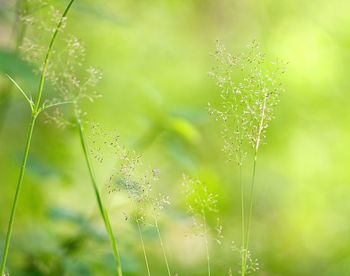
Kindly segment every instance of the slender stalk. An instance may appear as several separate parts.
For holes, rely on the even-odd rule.
[[[205,212],[206,211],[202,210],[203,224],[204,230],[205,244],[206,248],[207,264],[208,276],[212,275],[211,274],[210,258],[209,249],[207,233],[207,229],[206,220]]]
[[[246,273],[247,261],[249,245],[250,234],[251,230],[252,214],[254,199],[254,194],[255,178],[256,166],[257,156],[257,152],[255,152],[253,167],[252,174],[252,179],[250,187],[249,198],[249,210],[248,221],[246,238],[243,250],[243,263],[242,276],[244,276]]]
[[[249,207],[249,213],[247,231],[246,241],[245,245],[247,250],[248,250],[250,234],[251,229],[252,213],[253,206],[254,200],[254,192],[255,180],[256,164],[257,158],[257,154],[255,154],[253,166],[252,176],[252,180],[251,185],[249,199],[250,206]]]
[[[167,269],[168,275],[171,276],[170,268],[169,266],[167,257],[163,241],[158,224],[158,221],[155,213],[153,209],[153,213],[155,224],[155,225],[157,232],[159,241],[161,246],[164,259]]]
[[[40,78],[38,91],[37,96],[37,100],[35,105],[35,109],[38,110],[39,108],[41,98],[45,80],[47,67],[49,59],[51,55],[53,46],[59,31],[66,16],[72,5],[75,0],[70,0],[70,1],[63,13],[54,32],[48,47],[47,53],[46,53],[44,61]]]
[[[2,258],[0,275],[4,275],[6,263],[7,258],[11,239],[14,221],[17,206],[19,197],[21,191],[23,180],[24,175],[29,152],[36,118],[35,114],[31,118],[27,136],[25,148],[22,160],[20,172],[17,185],[15,194],[12,206],[11,211],[6,237]]]
[[[242,271],[242,275],[244,276],[246,270],[248,253],[250,237],[252,218],[252,213],[254,201],[254,193],[255,179],[256,167],[258,152],[260,144],[261,138],[261,134],[263,130],[264,126],[266,108],[266,104],[268,96],[268,94],[265,94],[260,122],[258,130],[254,153],[254,157],[252,173],[252,179],[250,187],[249,198],[249,213],[247,229],[247,230],[244,253],[244,270]]]
[[[242,238],[241,236],[242,248],[241,267],[241,275],[244,276],[245,274],[245,267],[246,269],[245,262],[245,221],[244,202],[244,187],[242,179],[242,167],[240,164],[239,169],[239,179],[241,191],[241,228],[242,226],[241,232]]]
[[[146,252],[143,238],[139,222],[139,220],[137,217],[136,220],[138,228],[140,238],[143,251],[145,261],[148,275],[149,276],[152,274],[150,272],[148,260]]]
[[[16,211],[19,197],[22,186],[28,156],[29,152],[36,119],[40,111],[40,104],[46,71],[47,66],[52,50],[55,41],[58,33],[63,21],[67,14],[71,6],[75,0],[70,0],[57,25],[53,35],[51,38],[47,51],[43,65],[41,74],[37,96],[35,104],[31,105],[32,110],[32,114],[30,123],[22,162],[19,176],[16,189],[15,195],[12,206],[11,211],[5,242],[2,259],[0,271],[1,275],[3,275],[5,270],[6,263],[11,239],[14,221]]]
[[[78,112],[76,112],[76,120],[79,130],[80,139],[82,148],[84,153],[84,157],[89,171],[90,177],[93,187],[98,205],[99,209],[105,225],[106,230],[108,234],[113,251],[118,276],[122,276],[122,271],[119,253],[116,241],[110,223],[109,217],[104,205],[98,188],[96,179],[88,151],[87,146],[84,129],[79,116]]]

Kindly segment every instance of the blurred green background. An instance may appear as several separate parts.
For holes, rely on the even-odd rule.
[[[100,123],[108,129],[116,129],[125,145],[141,153],[145,164],[159,168],[161,181],[155,189],[170,196],[172,205],[163,212],[160,222],[172,271],[181,275],[207,275],[203,237],[188,235],[190,221],[186,213],[181,184],[182,174],[186,173],[199,178],[208,185],[210,191],[218,194],[218,212],[210,216],[209,223],[214,238],[210,240],[213,275],[228,275],[230,266],[234,275],[238,274],[239,256],[230,250],[231,240],[240,243],[240,199],[237,168],[234,163],[227,163],[223,154],[219,124],[208,115],[207,103],[219,103],[219,90],[208,74],[214,64],[212,56],[217,38],[233,52],[240,52],[248,42],[257,39],[268,58],[277,57],[289,62],[284,82],[286,90],[277,109],[276,118],[268,130],[267,144],[262,147],[257,165],[256,196],[251,246],[254,256],[258,258],[261,268],[257,275],[350,275],[350,147],[350,89],[349,74],[350,52],[350,2],[346,0],[278,0],[214,0],[135,0],[108,1],[77,0],[69,16],[67,31],[84,40],[88,63],[101,68],[104,75],[98,89],[104,97],[84,106],[89,119]],[[59,129],[45,122],[41,117],[36,128],[15,224],[8,262],[11,275],[114,275],[113,257],[97,207],[75,129]],[[34,91],[38,78],[27,64],[14,52],[11,32],[15,17],[15,1],[0,0],[0,96],[1,100],[0,165],[0,234],[2,247],[18,174],[30,112],[20,95],[13,89],[9,95],[5,73],[13,74],[26,90]],[[128,208],[127,197],[118,193],[108,194],[105,184],[113,164],[95,165],[120,248],[125,275],[147,275],[136,227],[123,216]],[[146,226],[144,230],[152,275],[167,275],[154,228]],[[223,225],[225,239],[220,246],[214,240],[217,217]],[[62,11],[67,1],[57,1],[53,4]],[[249,178],[249,166],[246,173]]]

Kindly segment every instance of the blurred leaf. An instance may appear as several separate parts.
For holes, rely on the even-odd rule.
[[[74,224],[78,226],[79,227],[81,232],[79,233],[77,238],[81,238],[79,237],[83,235],[89,236],[89,237],[99,241],[103,241],[108,239],[107,234],[108,233],[101,232],[95,229],[85,217],[80,214],[68,209],[63,208],[59,207],[52,207],[49,211],[49,215],[50,219],[51,219],[58,222],[59,221],[69,222]]]
[[[61,221],[59,220],[68,221],[77,224],[81,225],[81,224],[85,223],[85,219],[79,214],[74,212],[71,210],[65,209],[58,207],[53,207],[55,208],[50,208],[49,212],[49,216],[52,220]]]
[[[5,73],[15,78],[24,78],[28,80],[32,80],[34,78],[33,67],[22,59],[19,55],[19,54],[13,51],[11,51],[7,49],[0,49],[0,73]]]
[[[32,174],[41,178],[56,177],[57,177],[61,178],[62,174],[60,170],[54,166],[51,165],[40,158],[36,156],[31,156],[28,161],[27,164],[27,170],[32,173]],[[20,164],[21,157],[19,154],[18,159],[18,163]]]
[[[165,143],[169,152],[174,159],[185,167],[188,168],[194,168],[196,163],[194,156],[189,150],[190,150],[186,145],[183,140],[177,138],[179,137],[168,135],[166,139],[165,138]]]
[[[172,131],[178,135],[187,142],[191,144],[195,145],[199,143],[201,139],[201,135],[197,129],[192,123],[185,119],[184,118],[174,117],[169,120],[169,130]]]

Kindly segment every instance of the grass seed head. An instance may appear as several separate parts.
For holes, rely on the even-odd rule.
[[[86,51],[82,42],[74,36],[68,34],[64,31],[66,26],[66,17],[63,20],[59,30],[60,34],[59,38],[52,51],[49,61],[46,66],[45,77],[47,82],[55,92],[55,97],[44,100],[44,107],[67,102],[74,103],[75,109],[79,114],[81,101],[86,100],[93,101],[102,96],[95,89],[102,77],[101,70],[87,65],[85,61]],[[62,13],[49,2],[40,0],[32,0],[28,2],[28,9],[20,17],[22,21],[27,27],[26,35],[20,48],[21,54],[25,60],[33,64],[35,73],[40,74],[43,70],[43,62],[47,49],[47,42],[56,29]],[[58,113],[52,112],[47,117],[51,119],[46,121],[51,122],[59,121],[58,127],[62,125],[61,118],[53,119],[53,117]]]
[[[186,197],[188,212],[193,215],[205,213],[210,212],[217,212],[217,195],[212,193],[208,191],[207,186],[203,182],[198,179],[195,179],[185,175],[183,175],[183,183],[182,183]]]
[[[261,143],[265,140],[266,130],[270,122],[274,117],[275,108],[279,101],[280,94],[283,90],[281,84],[280,78],[284,71],[284,67],[281,62],[267,63],[265,56],[260,50],[259,45],[255,40],[246,47],[246,52],[236,55],[231,55],[220,42],[217,42],[216,49],[214,56],[216,64],[209,76],[215,79],[217,84],[220,89],[220,104],[217,108],[209,104],[209,114],[214,116],[217,121],[221,122],[223,127],[221,133],[224,139],[224,145],[223,149],[227,154],[229,160],[234,159],[240,167],[247,154],[246,143],[257,151]]]

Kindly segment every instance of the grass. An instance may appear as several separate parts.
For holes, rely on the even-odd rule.
[[[85,136],[85,132],[78,111],[75,112],[77,126],[79,131],[80,140],[84,155],[84,158],[87,165],[91,181],[101,216],[102,216],[104,223],[113,251],[117,274],[120,276],[122,275],[122,270],[119,253],[115,237],[114,236],[113,231],[111,227],[110,220],[106,209],[104,206],[97,184],[96,178],[94,172],[89,154],[87,142]]]
[[[51,58],[54,43],[59,32],[64,28],[66,15],[74,1],[70,1],[63,14],[59,19],[58,23],[53,32],[42,66],[36,102],[33,102],[30,96],[9,76],[10,81],[17,87],[29,104],[32,112],[32,118],[23,160],[23,164],[10,218],[9,229],[5,245],[4,260],[4,267],[6,259],[13,225],[14,216],[21,187],[25,168],[30,146],[31,139],[36,119],[39,114],[51,108],[57,108],[62,105],[69,104],[73,104],[76,124],[79,134],[85,161],[87,165],[91,181],[100,213],[104,223],[110,242],[113,252],[117,274],[122,275],[121,264],[117,244],[111,226],[108,214],[101,197],[97,184],[89,154],[84,128],[80,115],[79,103],[84,98],[91,100],[99,96],[94,94],[90,95],[87,92],[88,88],[95,86],[101,77],[100,73],[97,69],[90,67],[86,69],[87,76],[78,87],[71,84],[78,79],[74,75],[77,63],[82,67],[82,63],[80,59],[85,51],[82,47],[80,41],[71,36],[65,40],[67,47],[63,52],[67,52],[64,61],[55,58]],[[41,102],[44,83],[46,79],[57,89],[59,93],[53,100]],[[22,46],[22,48],[27,54],[27,60],[35,63],[35,58],[37,53],[32,53],[34,48],[40,49],[40,46],[30,41],[28,47]],[[46,113],[49,118],[53,118],[63,126],[67,122],[61,122],[65,119],[60,117],[56,114],[51,117]],[[36,23],[33,18],[26,19],[32,25],[35,23],[40,25],[47,24],[39,19]],[[50,6],[51,12],[50,17],[55,18],[57,14],[56,10]],[[63,64],[63,68],[59,68],[56,63]],[[55,56],[62,58],[63,55],[55,53]],[[43,8],[35,6],[34,10]],[[51,63],[49,66],[49,59],[51,59]],[[63,78],[58,80],[58,76]],[[45,28],[50,31],[50,28]]]
[[[255,40],[247,48],[245,52],[237,55],[230,54],[221,43],[217,43],[214,57],[217,63],[210,74],[216,81],[221,90],[221,101],[218,108],[213,108],[209,105],[210,114],[215,115],[217,121],[221,121],[223,128],[222,133],[224,140],[224,150],[229,161],[234,160],[239,168],[239,180],[241,203],[241,263],[240,274],[244,276],[249,273],[258,270],[257,263],[252,260],[250,253],[250,243],[252,227],[257,158],[260,146],[266,135],[266,131],[270,122],[274,116],[274,110],[279,101],[279,96],[282,90],[281,86],[280,77],[284,71],[280,63],[275,63],[273,71],[267,70],[264,66],[266,62],[265,55],[261,53],[259,45]],[[250,153],[253,148],[253,164],[250,182],[248,188],[248,210],[246,210],[246,186],[242,176],[242,167]]]
[[[212,212],[212,213],[217,211],[217,195],[209,192],[207,186],[203,182],[198,179],[191,178],[187,176],[183,176],[183,185],[187,203],[187,208],[189,213],[195,221],[199,226],[199,230],[204,239],[207,267],[207,274],[210,276],[211,274],[211,263],[209,243],[208,237],[209,233],[207,218],[207,213]],[[199,223],[195,220],[199,219]]]
[[[163,240],[158,224],[158,220],[156,215],[154,209],[152,210],[153,214],[153,215],[155,226],[157,233],[160,244],[162,251],[164,260],[167,270],[168,275],[171,276],[171,273],[167,256]]]
[[[149,264],[146,252],[144,241],[140,225],[140,221],[139,221],[140,219],[138,217],[135,219],[137,224],[138,230],[139,235],[141,243],[143,253],[146,266],[147,271],[147,275],[149,276],[151,275],[150,271]]]
[[[110,194],[116,192],[121,193],[125,192],[129,199],[132,206],[132,212],[136,212],[130,214],[124,213],[128,219],[129,216],[136,224],[147,272],[147,275],[151,275],[151,270],[146,250],[145,239],[142,230],[142,223],[148,223],[154,226],[157,234],[168,276],[172,275],[166,251],[164,239],[159,228],[159,213],[163,210],[165,206],[171,204],[166,196],[154,196],[153,186],[158,180],[159,169],[145,169],[141,155],[134,151],[128,149],[119,141],[121,137],[116,133],[111,133],[103,129],[99,123],[91,123],[91,136],[89,140],[91,145],[93,145],[91,152],[94,157],[99,163],[104,164],[107,155],[111,155],[111,158],[115,164],[112,170],[112,174],[108,178],[107,188]]]
[[[258,153],[261,145],[266,136],[266,130],[273,117],[274,108],[278,103],[278,97],[281,90],[278,78],[279,69],[273,72],[264,72],[265,57],[259,50],[258,44],[254,42],[248,47],[248,51],[237,56],[230,55],[221,44],[217,45],[215,57],[219,64],[211,73],[221,89],[221,101],[218,108],[210,108],[210,113],[215,115],[217,119],[221,121],[223,126],[224,149],[229,160],[235,160],[239,168],[239,175],[241,218],[240,274],[244,276],[258,270],[258,265],[252,258],[250,252],[254,210],[254,199]],[[90,154],[91,150],[87,139],[79,105],[80,101],[84,98],[92,99],[98,95],[89,96],[86,92],[87,88],[94,86],[100,78],[99,73],[91,67],[86,71],[92,76],[85,81],[67,84],[63,88],[64,92],[61,99],[42,103],[45,80],[51,75],[47,74],[56,38],[67,15],[74,1],[71,0],[62,14],[49,42],[41,69],[39,84],[35,101],[11,76],[7,76],[12,84],[17,88],[29,105],[31,113],[19,175],[10,215],[1,264],[1,275],[4,275],[11,241],[17,207],[22,187],[36,121],[39,115],[47,109],[67,104],[73,104],[74,108],[75,124],[78,130],[81,146],[98,207],[113,253],[116,273],[120,276],[123,274],[119,251],[116,238],[112,230],[110,218],[101,196]],[[168,276],[172,275],[168,259],[165,243],[160,230],[157,211],[164,202],[152,195],[152,189],[151,180],[147,172],[136,172],[141,161],[137,154],[125,151],[125,147],[119,146],[112,152],[117,155],[121,164],[117,174],[110,177],[110,182],[122,184],[130,197],[136,205],[137,211],[142,213],[142,220],[151,209],[151,219],[156,231],[162,253],[165,266]],[[213,272],[211,254],[211,244],[210,217],[208,213],[216,211],[217,196],[209,192],[207,186],[199,180],[187,178],[184,182],[188,206],[191,216],[200,221],[200,231],[204,238],[207,274],[211,276]],[[135,217],[148,276],[151,274],[146,248],[139,217]],[[252,151],[253,163],[251,177],[249,182],[242,178],[242,168],[250,157]],[[73,55],[80,51],[80,41],[72,39],[67,43],[68,47],[72,47],[72,57],[66,61],[71,65],[75,64]],[[17,38],[19,44],[23,38],[23,31]],[[67,74],[72,80],[71,69],[67,69]],[[73,90],[72,96],[68,95]],[[54,82],[54,78],[48,80]]]
[[[208,237],[207,223],[206,218],[205,212],[206,211],[202,210],[202,215],[204,231],[205,246],[206,250],[207,268],[208,276],[212,275],[211,274],[210,256],[209,250]]]
[[[7,231],[3,253],[2,258],[0,272],[2,276],[4,274],[10,245],[16,211],[19,198],[22,186],[28,157],[34,129],[36,120],[39,114],[44,110],[41,106],[41,99],[43,91],[44,84],[46,71],[47,67],[57,35],[64,19],[68,13],[74,1],[75,0],[71,0],[64,11],[62,15],[60,20],[57,25],[49,43],[43,64],[42,68],[36,100],[35,102],[29,99],[29,98],[22,88],[20,91],[22,92],[29,104],[31,109],[31,117],[27,134],[26,142],[19,175],[14,198],[12,205]]]

